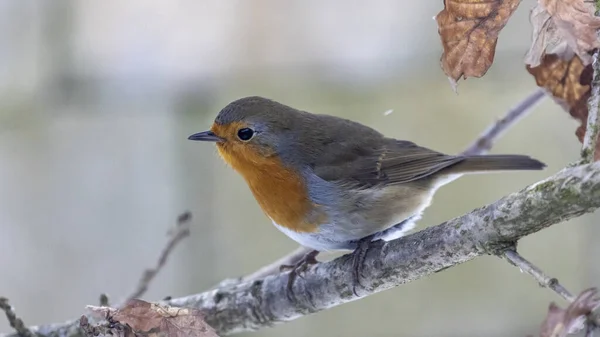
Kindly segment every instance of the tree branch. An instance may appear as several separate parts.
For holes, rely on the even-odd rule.
[[[302,279],[294,283],[294,291],[299,302],[291,303],[286,295],[287,273],[271,276],[252,282],[247,282],[231,289],[217,289],[208,292],[169,301],[170,305],[207,309],[207,322],[223,335],[248,330],[253,330],[294,319],[335,306],[418,279],[485,254],[500,254],[521,238],[552,225],[600,208],[600,162],[563,170],[552,177],[529,187],[520,192],[509,195],[492,204],[442,224],[387,243],[375,242],[368,252],[361,282],[366,287],[358,297],[352,293],[352,272],[350,255],[346,255],[332,261],[316,265],[307,271]]]
[[[204,293],[169,300],[165,304],[203,309],[206,313],[206,321],[222,335],[263,328],[295,319],[407,283],[486,254],[500,255],[512,248],[517,240],[557,223],[591,212],[600,206],[600,163],[596,163],[568,168],[545,180],[502,198],[496,202],[444,223],[390,242],[374,242],[367,254],[361,281],[366,289],[358,289],[359,296],[354,295],[352,289],[352,269],[350,255],[344,255],[334,260],[313,266],[293,284],[296,301],[291,302],[286,295],[288,273],[283,273],[229,287],[211,290]],[[73,329],[74,321],[59,327],[64,331],[82,333],[78,328]],[[31,329],[35,331],[56,332],[57,325],[51,329],[43,326]],[[78,334],[62,335],[58,336],[73,336]]]

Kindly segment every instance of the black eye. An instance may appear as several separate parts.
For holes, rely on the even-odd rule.
[[[254,131],[252,129],[248,128],[243,128],[239,130],[237,134],[239,138],[240,139],[244,141],[250,140],[253,136],[254,135]]]

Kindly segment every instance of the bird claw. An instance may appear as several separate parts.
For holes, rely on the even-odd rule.
[[[290,301],[294,301],[295,297],[293,291],[293,284],[297,276],[304,279],[303,274],[309,267],[318,263],[316,257],[319,253],[318,251],[314,250],[305,255],[301,260],[296,263],[292,265],[280,265],[280,272],[291,270],[288,277],[287,290],[287,296]]]
[[[356,290],[357,286],[364,288],[366,288],[361,284],[360,280],[362,273],[363,266],[370,243],[372,239],[372,236],[370,236],[357,241],[357,247],[352,254],[352,261],[353,283],[353,292],[355,296],[359,296]]]

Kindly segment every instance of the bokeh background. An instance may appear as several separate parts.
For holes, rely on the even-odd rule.
[[[7,296],[27,325],[56,322],[78,317],[87,304],[97,304],[100,293],[106,292],[116,302],[133,291],[143,269],[153,265],[179,212],[193,211],[192,235],[179,246],[144,298],[151,300],[200,292],[226,278],[249,273],[295,248],[296,244],[275,229],[261,212],[241,178],[220,161],[213,146],[186,140],[189,134],[207,129],[218,111],[230,101],[248,95],[262,95],[305,110],[342,116],[373,126],[389,136],[407,139],[447,153],[461,152],[488,125],[536,88],[522,61],[530,40],[529,11],[535,1],[525,0],[500,35],[495,63],[484,78],[462,81],[456,95],[439,67],[441,48],[434,17],[443,7],[442,1],[254,0],[149,1],[1,0],[0,5],[0,295]],[[242,336],[522,336],[536,333],[551,300],[565,303],[518,270],[496,257],[483,257],[424,279],[283,325]],[[573,134],[577,123],[548,99],[498,141],[492,152],[529,154],[549,164],[545,171],[468,176],[440,190],[420,226],[434,225],[488,203],[558,171],[577,158],[580,145]],[[521,253],[576,292],[600,283],[598,216],[588,216],[552,227],[520,241]],[[0,332],[11,331],[4,319],[0,319]]]

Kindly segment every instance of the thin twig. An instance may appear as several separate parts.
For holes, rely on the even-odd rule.
[[[545,89],[539,88],[530,94],[514,107],[508,111],[504,116],[496,121],[485,130],[462,154],[467,155],[472,155],[483,154],[489,151],[496,140],[500,138],[509,128],[522,118],[536,106],[546,95]],[[293,265],[306,255],[311,250],[301,246],[299,248],[277,260],[261,268],[255,272],[239,279],[235,282],[226,279],[227,283],[236,283],[255,280],[270,275],[278,273],[279,269],[282,264]],[[224,285],[223,281],[220,285]]]
[[[503,254],[506,259],[512,264],[518,267],[521,271],[526,273],[533,277],[541,286],[551,289],[561,297],[570,303],[571,303],[577,298],[563,286],[560,284],[558,280],[545,274],[542,270],[513,250],[506,250]],[[588,332],[593,330],[600,325],[600,317],[597,315],[590,315],[588,327]]]
[[[467,155],[472,155],[483,154],[489,151],[493,145],[494,142],[498,139],[513,125],[523,117],[537,105],[546,95],[546,91],[542,88],[538,88],[514,107],[507,112],[505,116],[498,120],[482,133],[477,140],[470,145],[462,154]]]
[[[17,317],[13,309],[10,305],[7,298],[0,297],[0,309],[4,311],[11,327],[21,336],[26,337],[32,337],[36,336],[32,331],[27,328],[21,319]]]
[[[168,257],[179,242],[190,234],[190,230],[189,226],[192,216],[190,212],[185,212],[178,217],[176,226],[169,233],[170,237],[165,247],[164,247],[154,268],[150,268],[145,270],[136,289],[127,299],[124,303],[116,307],[121,307],[125,302],[132,299],[141,297],[147,290],[151,282],[160,271],[165,264]]]
[[[588,115],[586,128],[586,132],[584,136],[581,154],[582,159],[584,163],[589,163],[595,160],[596,150],[599,131],[600,133],[600,115],[598,111],[600,108],[600,62],[599,57],[600,50],[598,50],[594,53],[593,60],[593,76],[591,84],[591,95],[588,101]]]
[[[561,285],[557,279],[547,276],[543,271],[521,256],[520,254],[513,250],[508,250],[504,252],[504,257],[511,263],[519,268],[523,272],[525,272],[530,275],[542,286],[551,289],[568,302],[572,302],[575,298],[566,288]]]

